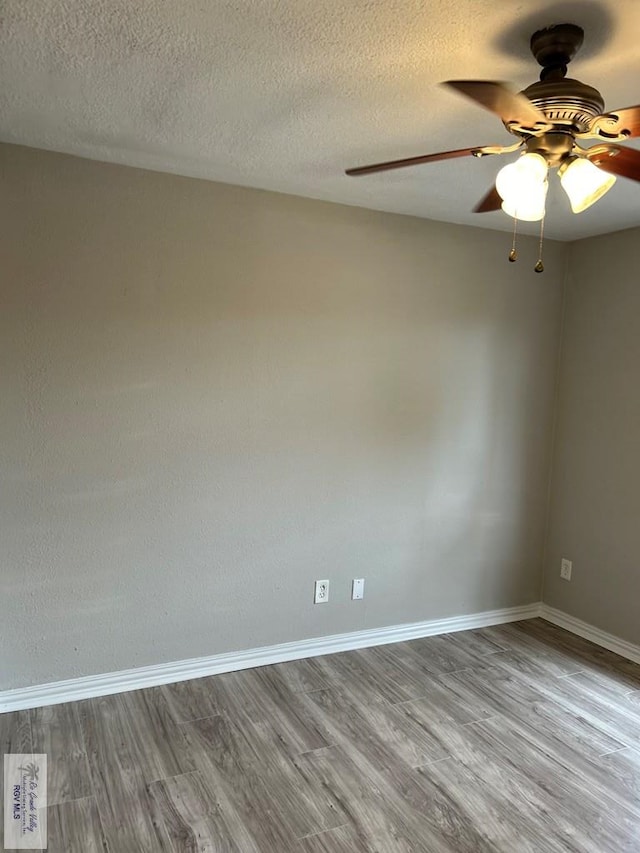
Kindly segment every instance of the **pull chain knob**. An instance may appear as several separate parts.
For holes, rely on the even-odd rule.
[[[517,217],[514,217],[514,224],[512,242],[512,247],[508,257],[510,263],[516,262],[518,256],[516,247],[517,229],[517,224],[518,222]]]
[[[543,247],[544,229],[545,217],[543,216],[541,220],[540,227],[539,253],[539,257],[534,269],[535,273],[540,273],[544,272],[544,267],[542,257]]]

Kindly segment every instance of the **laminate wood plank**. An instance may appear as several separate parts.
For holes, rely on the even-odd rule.
[[[461,632],[462,634],[473,633],[479,633],[494,645],[496,646],[498,650],[506,651],[511,649],[511,644],[509,638],[504,631],[505,624],[519,624],[517,623],[505,623],[477,629],[467,632]]]
[[[577,674],[582,671],[571,667],[571,671],[565,671],[564,667],[559,668],[549,654],[544,655],[537,653],[533,653],[529,650],[514,649],[495,656],[491,659],[493,672],[500,668],[519,677],[524,676],[523,681],[527,681],[534,686],[538,681],[546,683],[556,679],[567,678]]]
[[[541,810],[537,812],[506,796],[502,785],[498,788],[486,785],[483,778],[478,776],[461,762],[453,758],[420,768],[417,772],[420,783],[426,794],[425,811],[437,815],[438,826],[443,825],[447,826],[458,835],[469,834],[468,827],[473,827],[475,831],[465,842],[468,849],[525,853],[568,853],[565,843],[548,836],[548,823],[541,820]]]
[[[140,774],[146,783],[186,773],[196,769],[189,751],[182,731],[173,717],[163,694],[156,690],[141,690],[122,694],[114,698],[114,706],[119,717],[118,728],[119,733],[129,744],[132,752],[135,756]]]
[[[233,693],[234,703],[232,711],[244,710],[253,721],[260,722],[266,719],[279,734],[281,741],[292,755],[311,750],[323,748],[330,745],[325,732],[316,722],[305,713],[305,707],[302,702],[303,695],[292,692],[283,680],[268,667],[237,674],[241,688]]]
[[[547,647],[533,640],[534,645],[528,645],[528,640],[524,645],[518,646],[500,655],[496,655],[492,660],[492,666],[499,666],[504,663],[505,667],[511,670],[545,680],[566,678],[583,671],[584,667],[582,662],[578,663],[570,656]]]
[[[594,692],[592,688],[584,684],[584,673],[577,673],[570,678],[544,678],[545,670],[529,659],[524,667],[519,659],[500,660],[497,666],[515,674],[517,678],[526,681],[543,695],[571,713],[587,720],[604,734],[618,742],[620,746],[634,746],[638,741],[639,733],[637,715],[604,698],[601,692]]]
[[[417,699],[395,705],[404,713],[411,716],[414,710],[420,715],[416,719],[423,720],[439,719],[445,721],[450,725],[466,725],[495,715],[496,711],[495,704],[487,698],[477,695],[472,695],[468,691],[452,689],[451,684],[445,679],[450,679],[453,674],[432,677],[426,686],[425,695]],[[454,680],[452,684],[456,685],[460,682]],[[532,700],[538,697],[532,693]]]
[[[368,681],[372,684],[376,685],[382,697],[391,704],[416,698],[424,695],[424,684],[429,675],[420,664],[419,658],[407,654],[407,649],[398,649],[395,644],[365,649],[358,652],[357,660],[367,672]]]
[[[608,677],[613,685],[617,683],[625,690],[640,689],[640,665],[624,658],[613,652],[541,619],[515,623],[520,633],[534,637],[549,648],[562,652],[573,657],[581,668],[594,672],[600,672]]]
[[[582,850],[586,853],[615,853],[619,851],[637,851],[640,847],[640,815],[627,804],[622,805],[606,783],[602,785],[603,775],[595,764],[582,759],[569,749],[565,752],[551,751],[540,736],[526,727],[501,718],[494,718],[474,724],[474,734],[485,741],[487,752],[504,759],[507,764],[516,767],[540,788],[552,795],[557,815],[569,816],[576,830],[582,826],[589,827],[590,842],[584,837]]]
[[[564,741],[557,735],[552,735],[548,732],[543,734],[532,727],[527,727],[526,737],[536,743],[538,749],[544,750],[553,756],[556,762],[563,766],[566,773],[577,779],[583,780],[584,787],[590,790],[601,791],[603,800],[609,799],[623,805],[627,810],[636,814],[636,822],[640,828],[640,803],[633,793],[634,787],[628,785],[629,779],[617,772],[614,756],[626,754],[632,756],[633,750],[622,749],[600,756],[587,755],[584,750],[577,749],[575,740],[566,737]],[[510,726],[519,727],[519,722],[513,718],[508,721]],[[637,744],[640,740],[636,738],[633,744]]]
[[[377,649],[368,649],[322,657],[318,659],[334,685],[347,689],[363,704],[374,702],[394,703],[410,699],[422,693],[418,677],[407,670],[401,663],[396,667],[389,651],[385,654],[383,650],[390,647],[381,647]]]
[[[456,646],[449,635],[412,640],[394,645],[393,652],[398,656],[414,663],[424,675],[436,675],[446,672],[470,668],[480,664],[478,658],[462,648]],[[415,694],[406,698],[419,698]]]
[[[351,820],[352,830],[366,850],[381,853],[466,853],[466,849],[454,846],[450,840],[436,831],[423,819],[423,815],[410,803],[405,793],[394,789],[383,773],[367,763],[363,756],[337,747],[331,747],[300,756],[295,760],[305,778],[312,779],[331,792],[343,805]],[[476,847],[474,853],[480,853]]]
[[[492,851],[496,849],[481,828],[477,828],[468,819],[465,803],[467,799],[464,795],[459,803],[454,802],[454,792],[447,792],[438,787],[419,784],[413,770],[406,766],[393,749],[382,749],[370,732],[359,734],[367,725],[361,714],[353,720],[352,729],[349,729],[349,715],[345,714],[340,725],[342,737],[336,748],[347,763],[356,767],[361,778],[375,785],[385,803],[395,802],[396,820],[404,827],[404,838],[407,842],[411,836],[425,840],[425,850],[437,842],[455,851]],[[439,744],[441,753],[449,732],[443,737],[433,734],[430,740]],[[332,700],[328,709],[328,714],[335,715],[337,702]],[[445,758],[431,763],[429,767],[444,764],[449,760]],[[344,790],[341,795],[343,803],[352,804]],[[309,695],[309,700],[317,700],[322,695],[318,692]],[[512,841],[516,834],[514,830],[508,835]],[[393,707],[389,711],[397,714],[397,708]],[[298,761],[303,762],[308,756],[302,756]],[[381,709],[377,705],[374,710],[378,714]],[[505,851],[514,849],[507,845]],[[329,695],[335,691],[324,691]]]
[[[291,690],[281,672],[273,672],[272,666],[219,675],[209,679],[199,679],[191,691],[190,681],[162,688],[174,718],[180,722],[190,722],[221,714],[231,717],[245,717],[254,722],[268,719],[277,730],[292,755],[328,745],[324,733],[305,718],[299,700],[300,694]]]
[[[478,737],[475,723],[455,730],[445,726],[441,734],[442,738],[449,741],[455,762],[465,767],[477,780],[477,788],[492,800],[493,807],[504,811],[508,827],[506,831],[514,830],[522,837],[515,846],[512,842],[495,847],[496,851],[507,853],[532,846],[534,850],[557,853],[585,853],[591,849],[587,827],[577,830],[571,817],[559,812],[554,798],[548,791],[511,763],[509,757],[499,756]],[[420,776],[446,773],[451,770],[449,760],[417,769]],[[484,826],[483,818],[479,816],[480,827]],[[442,724],[437,721],[434,725],[437,730]]]
[[[347,690],[359,703],[366,704],[374,702],[382,702],[389,705],[388,699],[383,697],[368,672],[356,658],[346,662],[345,659],[353,653],[349,652],[323,656],[316,658],[324,673],[326,679],[332,688],[336,687],[342,690]]]
[[[291,850],[295,845],[296,837],[274,802],[277,792],[272,791],[260,775],[262,756],[251,739],[247,737],[246,729],[220,715],[182,724],[198,769],[211,787],[224,797],[227,804],[227,813],[234,815],[234,825],[245,832],[244,844],[248,850]]]
[[[300,776],[295,763],[283,742],[278,730],[271,721],[265,719],[255,722],[244,719],[242,723],[242,732],[252,751],[250,755],[245,749],[245,757],[251,767],[250,771],[259,777],[265,784],[276,810],[280,813],[288,828],[298,838],[337,827],[346,822],[348,818],[337,801],[326,791],[310,784]]]
[[[139,762],[139,753],[131,737],[131,730],[121,696],[112,696],[99,699],[85,700],[79,704],[79,714],[87,755],[92,785],[104,832],[110,851],[137,851],[153,853],[173,852],[171,843],[163,827],[154,823],[152,819],[152,805],[146,783]]]
[[[269,668],[274,675],[282,679],[289,690],[295,693],[331,688],[332,682],[316,657],[277,664]]]
[[[561,746],[568,745],[585,755],[595,757],[625,747],[625,743],[602,730],[601,726],[549,698],[543,691],[532,689],[530,685],[504,672],[498,667],[493,672],[488,671],[481,674],[471,671],[452,674],[441,677],[452,693],[469,703],[473,702],[474,697],[498,714],[526,723],[529,727],[545,735]]]
[[[636,712],[630,713],[630,706],[622,707],[603,700],[602,696],[591,692],[581,684],[563,679],[557,684],[552,684],[547,688],[550,698],[577,714],[581,715],[602,731],[626,746],[635,747],[640,741],[640,723]]]
[[[562,782],[554,796],[548,796],[549,779],[571,778],[570,772],[564,769],[563,761],[567,761],[569,766],[582,771],[582,783],[586,791],[600,784],[607,788],[595,765],[574,749],[567,747],[562,737],[554,738],[547,733],[532,732],[525,723],[497,717],[472,725],[455,728],[440,719],[429,716],[429,709],[421,709],[422,699],[401,707],[412,713],[422,713],[422,723],[439,737],[453,755],[479,775],[495,790],[504,791],[506,808],[513,808],[518,803],[517,823],[524,832],[524,837],[546,837],[549,823],[549,815],[553,815],[553,836],[563,839],[561,850],[592,851],[616,850],[615,846],[600,848],[591,844],[588,837],[576,839],[578,822],[573,820],[573,810],[580,812],[582,788],[575,789],[573,801],[563,793]],[[550,758],[545,772],[539,771],[538,777],[521,771],[521,767],[528,769],[531,757],[526,747],[527,739],[533,740],[536,749],[547,756],[556,756],[561,750],[565,756],[555,766]],[[478,733],[491,724],[499,734],[503,727],[515,725],[518,735],[509,742],[513,752],[503,749],[504,745],[492,742],[487,748],[478,737]],[[539,832],[525,831],[525,823],[537,824]],[[446,678],[452,680],[472,673],[459,673]],[[568,807],[564,812],[558,806],[563,803]],[[432,770],[437,774],[439,765],[434,764]],[[599,801],[591,799],[591,809]],[[497,767],[496,758],[502,759]]]
[[[506,820],[522,837],[521,846],[539,845],[540,850],[551,850],[555,853],[596,853],[597,848],[592,845],[589,826],[575,821],[570,810],[564,810],[559,806],[568,799],[557,795],[557,791],[549,791],[546,784],[519,767],[527,765],[527,754],[518,762],[518,752],[512,752],[502,744],[500,750],[487,742],[484,726],[494,722],[498,727],[503,723],[498,717],[463,727],[452,727],[439,719],[431,723],[432,729],[449,747],[454,758],[477,778],[477,787],[493,800],[494,821],[502,810]],[[418,774],[432,776],[448,772],[449,760],[417,769]],[[507,853],[520,849],[511,843],[497,844],[494,831],[494,850]],[[484,827],[483,818],[478,816],[479,826]],[[519,748],[524,752],[525,746]]]
[[[423,833],[426,827],[437,838],[445,840],[450,848],[461,853],[494,853],[497,848],[488,829],[499,824],[499,820],[485,801],[485,810],[475,813],[470,784],[461,784],[462,773],[457,774],[456,784],[448,786],[442,782],[423,777],[417,782],[422,773],[432,773],[437,777],[442,768],[452,763],[447,759],[429,765],[419,773],[413,773],[409,776],[394,779],[394,789],[401,793],[407,805],[411,807],[414,815],[420,816],[415,822],[419,832]],[[512,849],[515,832],[515,827],[508,834],[510,843],[502,847],[504,851]]]
[[[205,677],[162,686],[154,689],[162,693],[169,707],[174,718],[178,722],[189,722],[194,720],[218,715],[226,709],[221,680],[217,677]]]
[[[32,738],[30,716],[30,711],[15,711],[15,712],[0,713],[0,755],[11,753],[27,753],[32,751]]]
[[[86,753],[79,719],[77,703],[66,703],[36,709],[30,712],[34,753],[47,753],[48,781],[47,801],[50,806],[72,800],[91,797],[92,789]]]
[[[366,754],[369,761],[380,767],[387,767],[390,762],[401,761],[409,767],[415,767],[448,756],[446,748],[415,720],[394,706],[375,703],[366,706],[358,704],[338,690],[315,691],[305,696],[305,701],[313,714],[317,715],[325,728],[330,732],[331,740],[342,747],[350,747]]]
[[[30,717],[29,711],[17,711],[0,714],[0,758],[3,762],[4,754],[27,753],[32,752],[32,737]],[[4,802],[4,771],[0,775],[0,802]]]
[[[615,778],[615,784],[612,788],[618,795],[619,799],[640,810],[640,750],[636,749],[626,748],[619,751],[601,756],[599,760],[608,778]]]
[[[195,771],[190,773],[151,783],[149,787],[155,823],[163,825],[175,853],[242,853],[246,850],[257,849],[242,825],[238,824],[237,817],[215,790],[209,786],[201,773]]]
[[[500,640],[499,636],[490,627],[452,633],[446,636],[456,640],[455,641],[468,651],[481,657],[485,657],[500,652],[506,651],[510,648],[505,642]]]
[[[625,759],[616,762],[615,755],[626,755],[626,769],[630,770],[634,765],[634,751],[626,748],[599,756],[590,755],[579,745],[576,738],[568,737],[566,730],[542,731],[540,727],[524,726],[518,719],[512,718],[505,723],[514,731],[520,732],[521,738],[528,741],[539,751],[552,756],[557,765],[563,767],[563,774],[582,784],[585,791],[599,793],[600,800],[614,802],[624,807],[625,812],[636,816],[632,821],[640,828],[640,801],[635,794],[635,779],[624,773]]]
[[[527,632],[518,627],[520,623],[509,623],[496,628],[505,639],[509,642],[512,655],[518,657],[522,660],[528,660],[537,663],[538,667],[543,668],[548,676],[562,676],[576,673],[583,670],[586,662],[581,658],[563,648],[559,645],[554,645],[541,638]]]
[[[618,681],[609,677],[601,672],[584,671],[566,678],[569,685],[578,685],[600,703],[626,715],[640,723],[640,702],[637,697],[640,696],[640,692],[625,692]]]
[[[91,796],[49,806],[47,810],[48,853],[105,853],[108,849],[103,831],[95,798]]]

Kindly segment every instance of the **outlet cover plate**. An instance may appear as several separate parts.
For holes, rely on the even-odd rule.
[[[314,590],[314,604],[328,603],[329,599],[329,580],[316,580]]]
[[[561,569],[560,576],[563,580],[570,581],[572,572],[572,561],[562,558],[561,563]]]

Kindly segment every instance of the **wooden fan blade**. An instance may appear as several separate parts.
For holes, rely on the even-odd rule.
[[[500,117],[505,124],[511,122],[533,129],[539,124],[545,125],[549,124],[546,118],[524,95],[513,92],[500,82],[490,81],[476,81],[453,80],[444,81],[443,85],[449,86]]]
[[[430,154],[358,167],[346,170],[346,174],[350,176],[358,176],[428,163],[467,156],[471,155],[475,152],[482,150],[480,146],[472,148],[468,148]]]
[[[640,137],[640,105],[636,105],[618,110],[613,110],[605,115],[596,117],[592,122],[592,126],[595,126],[600,136],[616,138],[622,134],[631,138]]]
[[[488,212],[498,210],[501,208],[502,202],[502,198],[494,185],[492,188],[476,206],[473,210],[473,212],[478,213]]]
[[[595,165],[607,172],[633,180],[640,181],[640,150],[613,144],[596,146],[586,151],[587,158]]]

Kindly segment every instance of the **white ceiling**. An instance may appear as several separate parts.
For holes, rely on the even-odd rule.
[[[534,29],[568,20],[585,28],[585,45],[571,68],[571,75],[599,88],[609,109],[640,103],[640,0],[561,2],[502,0],[3,0],[0,39],[0,135],[1,140],[103,160],[454,222],[510,230],[512,221],[503,213],[473,214],[469,211],[490,186],[502,160],[470,158],[361,178],[344,177],[345,167],[439,150],[512,141],[497,118],[436,84],[450,77],[509,80],[519,89],[537,79],[539,69],[527,47]],[[568,240],[640,225],[640,186],[620,178],[608,195],[586,212],[575,217],[556,181],[551,187],[546,229],[548,236]]]

